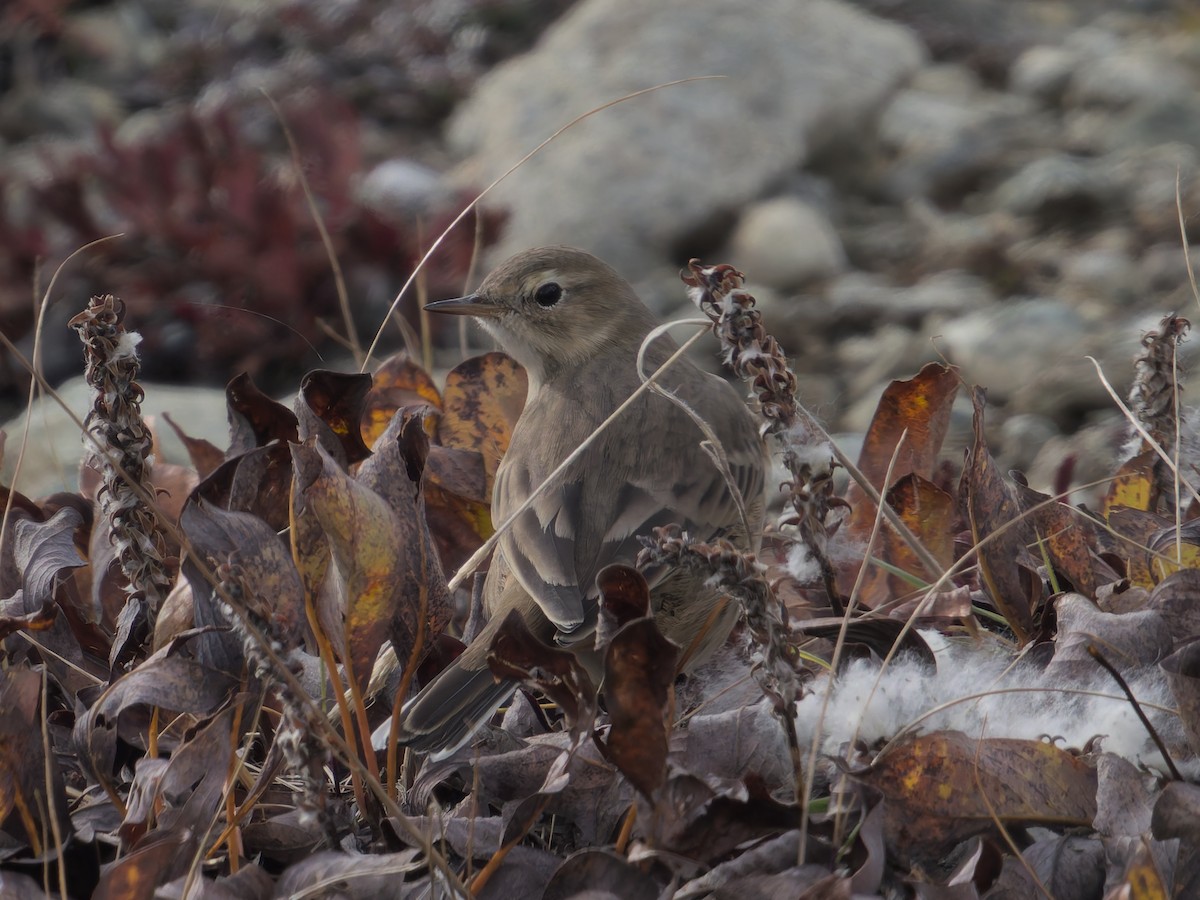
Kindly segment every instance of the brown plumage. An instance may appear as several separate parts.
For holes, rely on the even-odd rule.
[[[500,539],[483,591],[490,623],[459,658],[404,707],[400,740],[422,752],[446,753],[462,745],[512,692],[515,684],[495,682],[486,664],[486,653],[495,629],[511,609],[518,609],[535,635],[573,648],[593,671],[599,667],[591,644],[596,615],[596,574],[610,562],[632,564],[640,548],[637,535],[648,535],[653,527],[674,523],[702,542],[723,535],[743,544],[756,542],[761,529],[766,452],[754,418],[734,388],[682,358],[659,380],[708,422],[726,450],[734,477],[745,499],[752,535],[746,536],[735,503],[718,469],[699,446],[704,437],[689,416],[669,400],[649,392],[596,440],[547,493],[526,510]],[[657,322],[627,283],[608,265],[579,249],[552,247],[527,251],[506,261],[469,297],[429,304],[431,310],[473,315],[529,373],[529,395],[495,479],[492,521],[502,521],[640,385],[635,362],[642,341]],[[701,631],[719,596],[697,579],[672,572],[646,572],[657,622],[664,635],[686,648]],[[692,667],[723,642],[737,615],[731,605],[688,661]],[[664,335],[647,352],[646,372],[652,372],[678,347]]]

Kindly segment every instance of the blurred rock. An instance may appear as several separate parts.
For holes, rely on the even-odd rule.
[[[1077,347],[1087,326],[1080,314],[1063,301],[1052,298],[1034,298],[1007,302],[1001,306],[968,314],[942,325],[942,343],[950,362],[961,367],[964,380],[988,388],[990,401],[999,403],[1010,397],[1049,364]]]
[[[720,231],[719,222],[802,162],[813,146],[847,138],[922,61],[922,49],[909,32],[835,0],[763,0],[751,17],[737,0],[668,0],[650,5],[637,0],[585,0],[547,31],[534,50],[495,69],[456,112],[448,132],[453,148],[469,158],[458,174],[473,184],[488,184],[572,118],[639,89],[699,74],[729,74],[734,77],[671,87],[603,111],[570,130],[499,185],[490,199],[510,209],[511,217],[498,256],[541,243],[562,242],[583,246],[622,268],[635,271],[686,247],[685,253],[697,253],[695,235]]]
[[[1028,471],[1044,445],[1052,439],[1060,435],[1060,431],[1054,421],[1044,415],[1020,413],[1008,417],[1001,426],[999,446],[996,448],[1005,468],[1014,468],[1024,472]]]
[[[822,211],[801,199],[793,197],[779,197],[747,208],[733,235],[729,252],[732,263],[769,287],[781,290],[798,286],[806,282],[829,277],[845,265],[845,254],[836,231]]]

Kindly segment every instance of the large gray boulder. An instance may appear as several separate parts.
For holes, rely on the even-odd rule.
[[[453,149],[467,159],[456,175],[475,185],[487,184],[566,122],[594,107],[652,85],[700,75],[725,76],[672,87],[606,109],[569,130],[500,185],[487,201],[508,207],[511,217],[497,257],[544,243],[568,243],[588,248],[628,273],[662,263],[683,239],[753,200],[829,141],[850,140],[887,98],[923,61],[923,48],[908,31],[835,0],[630,0],[585,0],[547,31],[535,49],[493,70],[455,114],[448,133]]]

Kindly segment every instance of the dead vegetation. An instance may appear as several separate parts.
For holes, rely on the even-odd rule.
[[[492,662],[527,685],[493,730],[445,761],[402,760],[393,740],[373,751],[370,737],[403,696],[453,652],[464,623],[446,580],[491,534],[488,486],[525,396],[523,372],[498,352],[462,362],[440,390],[426,371],[401,354],[370,375],[311,371],[290,410],[239,377],[228,385],[229,448],[190,440],[191,470],[153,464],[138,405],[136,336],[124,330],[120,300],[100,296],[77,318],[97,405],[84,426],[94,445],[77,493],[34,500],[6,487],[0,579],[3,883],[10,896],[285,896],[335,883],[340,896],[499,895],[570,897],[597,885],[625,896],[871,896],[1114,896],[1133,885],[1152,885],[1144,896],[1186,896],[1197,876],[1200,727],[1197,501],[1178,456],[1180,383],[1173,352],[1188,323],[1172,315],[1144,343],[1132,394],[1134,439],[1098,510],[1075,508],[998,471],[986,444],[984,392],[973,388],[974,441],[960,470],[939,455],[958,384],[954,369],[933,365],[884,394],[846,496],[834,494],[829,445],[795,399],[795,379],[732,267],[693,265],[684,277],[737,373],[747,378],[789,473],[784,506],[757,559],[722,544],[701,545],[670,529],[648,536],[640,563],[703,568],[741,605],[743,626],[719,664],[677,684],[678,649],[656,631],[642,577],[628,566],[604,572],[606,663],[602,695],[570,655],[536,642],[514,620],[496,636]],[[976,731],[933,708],[887,733],[836,739],[865,708],[834,692],[852,676],[887,697],[889,674],[959,666],[956,706],[1014,691],[1033,710],[1049,695],[1106,694],[1111,708],[1132,710],[1131,684],[1150,712],[1117,738],[1064,719],[1061,733],[1030,737],[985,715]],[[372,697],[371,669],[387,643],[406,664]],[[991,658],[1016,666],[1018,689],[972,661]]]

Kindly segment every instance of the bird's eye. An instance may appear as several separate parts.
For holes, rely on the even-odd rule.
[[[544,308],[548,308],[553,306],[558,303],[562,295],[562,289],[560,285],[554,282],[548,282],[539,286],[535,292],[534,298],[538,305]]]

